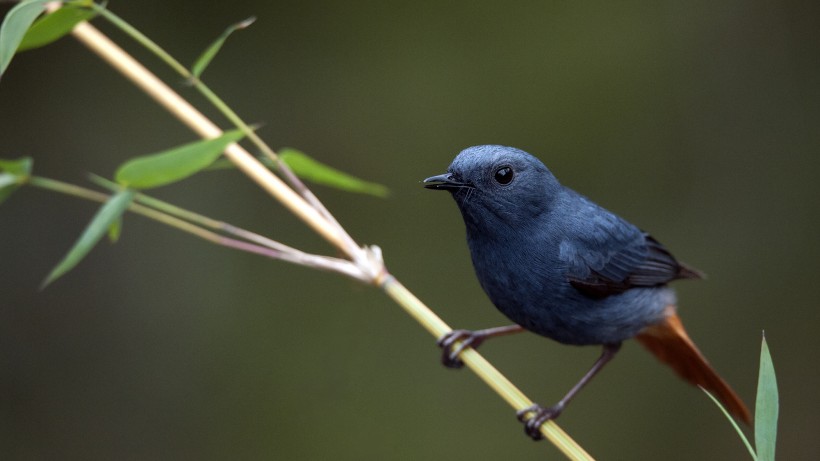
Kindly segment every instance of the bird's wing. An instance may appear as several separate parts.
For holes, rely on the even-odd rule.
[[[584,199],[584,205],[572,217],[574,231],[568,234],[561,243],[559,256],[567,265],[567,278],[575,288],[590,296],[601,297],[619,293],[633,287],[649,287],[661,285],[678,278],[701,278],[700,273],[679,263],[665,247],[648,234],[642,231],[613,214]]]

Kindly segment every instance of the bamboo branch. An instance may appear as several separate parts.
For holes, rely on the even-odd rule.
[[[103,6],[92,4],[93,9],[161,59],[183,78],[188,81],[216,108],[232,123],[242,130],[253,144],[257,146],[264,155],[274,162],[279,170],[297,193],[311,205],[318,213],[324,217],[339,236],[344,251],[354,259],[361,253],[359,247],[323,204],[304,184],[266,143],[258,135],[255,131],[202,81],[160,46],[124,20]]]
[[[450,327],[393,277],[384,267],[379,248],[350,245],[353,241],[336,223],[308,203],[302,196],[295,192],[238,144],[231,144],[224,154],[246,174],[329,242],[346,253],[357,267],[366,275],[365,279],[380,287],[436,338],[450,331]],[[76,26],[72,33],[78,40],[115,68],[203,138],[213,138],[221,133],[218,127],[95,28],[85,21]],[[474,350],[468,348],[461,353],[463,362],[517,411],[530,405],[531,401],[507,379]],[[542,434],[570,459],[587,460],[593,459],[551,420],[541,427]]]
[[[350,261],[342,259],[307,253],[243,229],[175,207],[171,213],[167,212],[168,204],[138,193],[136,201],[151,204],[147,206],[137,203],[131,203],[127,210],[193,235],[215,244],[324,271],[335,272],[365,283],[370,281],[369,277]],[[101,203],[108,201],[112,196],[103,193],[60,181],[32,175],[25,181],[32,186]],[[228,237],[202,227],[203,226],[242,238],[248,241]]]
[[[148,70],[95,28],[85,21],[77,25],[72,32],[73,36],[125,76],[196,133],[207,139],[218,137],[223,132],[201,113]],[[344,251],[348,251],[341,237],[333,226],[303,199],[285,184],[268,169],[237,143],[228,146],[224,154],[242,171],[328,241]]]

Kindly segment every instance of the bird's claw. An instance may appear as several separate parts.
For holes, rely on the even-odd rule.
[[[479,334],[475,331],[459,329],[460,330],[454,330],[444,335],[438,339],[436,344],[443,349],[442,356],[442,363],[445,367],[457,369],[463,367],[464,363],[458,357],[464,349],[468,347],[476,348],[484,341],[484,336]],[[457,342],[459,344],[454,347]]]
[[[532,405],[516,412],[517,419],[524,424],[524,430],[527,435],[535,441],[543,439],[543,435],[541,432],[541,428],[544,423],[550,420],[557,418],[562,412],[564,406],[561,402],[551,407],[543,407],[537,404]],[[533,413],[532,417],[526,420],[526,415]]]

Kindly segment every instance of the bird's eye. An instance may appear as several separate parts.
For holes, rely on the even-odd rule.
[[[494,175],[495,180],[502,185],[507,185],[512,181],[513,177],[513,172],[512,168],[508,167],[502,167],[497,169]]]

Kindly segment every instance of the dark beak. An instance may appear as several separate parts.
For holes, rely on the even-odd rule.
[[[438,175],[427,178],[423,181],[425,188],[436,190],[454,190],[466,187],[472,187],[470,184],[459,181],[454,178],[452,173],[446,173],[444,174]]]

